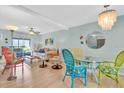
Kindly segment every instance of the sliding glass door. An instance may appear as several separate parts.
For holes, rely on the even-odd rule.
[[[24,39],[18,38],[13,38],[13,46],[16,48],[26,47],[30,47],[30,41],[32,40],[28,39]]]

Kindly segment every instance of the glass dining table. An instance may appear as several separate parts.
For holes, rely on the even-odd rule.
[[[83,59],[79,58],[74,59],[77,60],[80,62],[80,65],[86,65],[88,70],[88,74],[89,72],[92,80],[93,75],[95,78],[95,80],[97,84],[99,84],[99,80],[97,75],[98,67],[101,63],[104,63],[107,58],[92,58],[94,59],[82,58]]]

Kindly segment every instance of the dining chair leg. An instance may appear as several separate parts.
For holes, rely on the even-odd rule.
[[[98,82],[99,81],[98,83],[100,86],[102,77],[102,72],[100,70],[99,72],[99,78]]]
[[[66,77],[67,72],[66,70],[63,80],[64,81]]]
[[[91,81],[93,78],[93,70],[92,63],[89,63],[88,66],[90,75]]]
[[[13,76],[13,69],[14,67],[12,65],[11,70],[10,76]]]
[[[87,77],[87,69],[85,69],[85,86],[87,86],[87,80],[88,82]]]
[[[84,83],[83,83],[86,88],[87,84],[87,77],[86,77],[84,78],[83,79]]]
[[[120,81],[119,83],[119,78],[117,77],[116,81],[115,79],[117,87],[119,87]]]
[[[7,80],[10,81],[14,79],[13,76],[14,75],[13,72],[13,68],[14,68],[12,64],[10,67],[11,70],[10,75]]]
[[[117,87],[122,87],[123,86],[123,82],[118,76],[118,82]]]
[[[90,76],[91,80],[93,80],[93,72],[91,68],[90,71],[91,69]]]
[[[16,65],[14,65],[14,76],[16,76]]]
[[[72,88],[74,88],[74,78],[72,76],[71,87]]]
[[[94,67],[93,72],[93,74],[95,78],[97,85],[99,83],[98,80],[97,74],[96,73],[96,69]]]
[[[7,67],[7,65],[5,65],[4,70],[3,68],[2,75],[3,75]]]
[[[22,76],[24,79],[24,63],[22,63]]]

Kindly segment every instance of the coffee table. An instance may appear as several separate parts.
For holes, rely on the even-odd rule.
[[[30,60],[31,65],[33,63],[31,62],[35,59],[41,60],[42,59],[38,56],[26,56],[25,58],[31,59]]]

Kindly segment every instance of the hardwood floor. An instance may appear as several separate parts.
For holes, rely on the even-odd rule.
[[[37,62],[37,63],[30,65],[25,64],[24,71],[24,77],[22,80],[21,69],[22,68],[18,68],[17,71],[17,80],[11,81],[7,81],[8,75],[9,77],[10,70],[6,70],[4,74],[5,75],[2,75],[0,74],[0,87],[3,88],[70,88],[71,82],[71,81],[70,77],[66,77],[65,81],[64,82],[62,81],[65,71],[65,67],[63,63],[62,66],[63,64],[63,69],[59,70],[55,70],[50,67],[54,64],[51,64],[49,61],[48,63],[46,62],[48,65],[48,67],[44,68],[39,68],[39,66],[41,63],[42,62]],[[116,83],[112,80],[108,78],[103,78],[102,86],[101,84],[100,86],[96,84],[94,77],[93,77],[92,81],[91,78],[88,78],[88,86],[86,87],[91,88],[110,88],[117,87]],[[75,86],[76,88],[80,88],[84,87],[85,88],[82,83],[82,80],[80,79],[76,79],[75,82]],[[121,76],[121,81],[124,81],[124,76]],[[124,83],[122,82],[120,83],[122,83],[120,87],[124,87]],[[2,70],[0,70],[0,72],[1,74]]]

